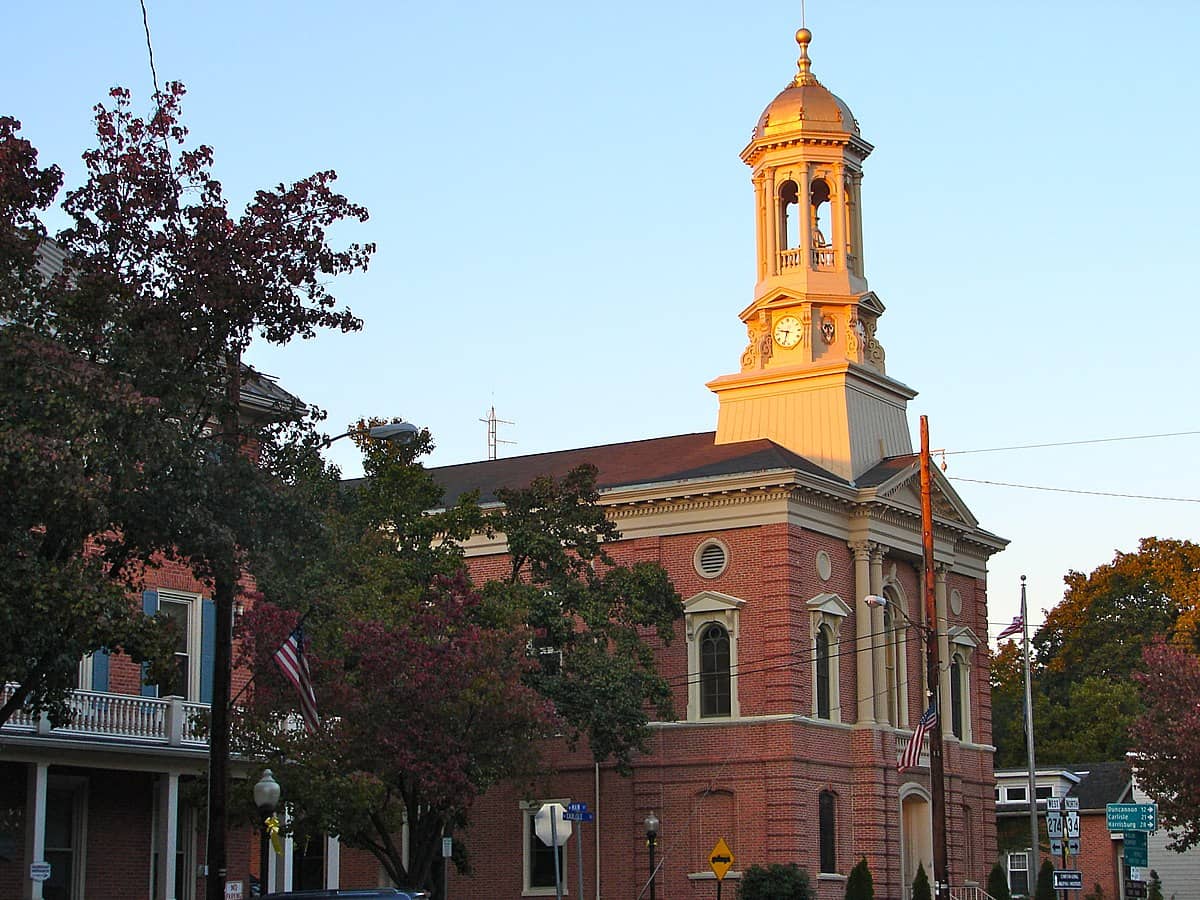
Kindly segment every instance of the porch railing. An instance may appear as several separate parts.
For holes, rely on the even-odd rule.
[[[977,885],[967,885],[959,887],[951,887],[950,891],[952,900],[996,900],[982,888]]]
[[[54,728],[45,715],[36,716],[26,709],[18,709],[0,729],[0,734],[31,734],[84,740],[125,741],[172,746],[204,746],[207,742],[208,705],[186,701],[178,697],[156,698],[79,690],[74,690],[68,699],[68,706],[73,714],[71,722]],[[0,692],[0,704],[6,703],[18,686],[7,683]]]

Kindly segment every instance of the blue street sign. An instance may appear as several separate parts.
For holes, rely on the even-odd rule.
[[[566,808],[568,812],[576,813],[588,811],[588,807],[586,802],[573,802],[568,804]]]
[[[587,822],[593,821],[594,817],[592,813],[584,811],[573,811],[569,810],[562,815],[563,819],[568,821]]]

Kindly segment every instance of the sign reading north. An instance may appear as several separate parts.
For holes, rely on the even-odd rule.
[[[719,881],[724,879],[734,862],[734,855],[725,840],[721,837],[710,854],[709,861],[710,867]]]
[[[1140,804],[1120,803],[1111,803],[1106,805],[1106,823],[1109,831],[1142,831],[1153,832],[1157,830],[1157,803]]]

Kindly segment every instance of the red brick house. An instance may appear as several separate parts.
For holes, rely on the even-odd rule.
[[[862,163],[871,150],[848,107],[813,77],[807,51],[811,35],[801,30],[799,71],[763,113],[741,158],[751,167],[757,240],[755,300],[739,313],[750,337],[738,371],[708,383],[720,401],[716,431],[438,468],[448,502],[474,488],[486,504],[501,486],[525,486],[535,475],[560,475],[583,461],[597,466],[603,502],[624,536],[611,552],[618,562],[654,561],[666,566],[686,604],[675,642],[659,651],[659,666],[674,686],[678,721],[654,723],[652,748],[625,778],[581,752],[559,751],[537,797],[494,789],[476,808],[467,835],[474,873],[450,879],[454,898],[554,895],[553,860],[531,826],[540,801],[587,802],[596,819],[583,827],[582,867],[575,837],[565,851],[565,887],[596,897],[645,897],[650,867],[643,820],[653,812],[659,820],[657,897],[714,897],[708,854],[722,837],[735,854],[730,880],[748,865],[797,862],[809,871],[824,898],[841,897],[849,870],[865,856],[880,897],[904,897],[920,862],[931,872],[932,849],[927,756],[917,768],[898,773],[897,762],[926,703],[921,635],[922,589],[917,459],[912,452],[905,404],[916,393],[887,374],[877,326],[885,307],[864,279],[860,212]],[[983,883],[996,856],[987,636],[986,565],[1006,542],[984,530],[940,473],[934,473],[937,623],[941,661],[940,705],[946,734],[946,792],[951,882],[956,891]],[[470,562],[478,574],[498,565],[506,547],[500,535],[471,545]],[[864,604],[867,594],[887,597],[883,610]]]

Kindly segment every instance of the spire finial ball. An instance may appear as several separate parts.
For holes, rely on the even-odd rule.
[[[803,46],[811,42],[812,37],[812,33],[809,29],[801,27],[803,28],[798,29],[795,36],[797,43]]]

